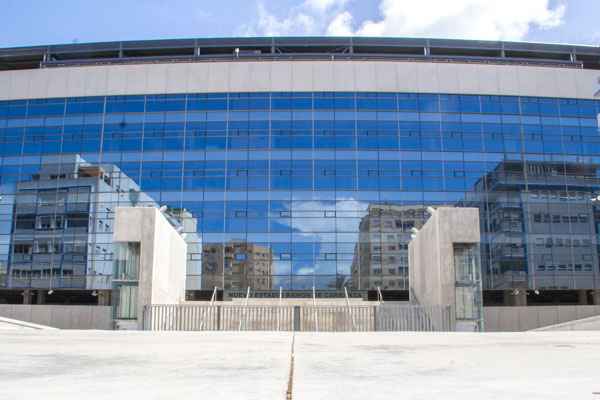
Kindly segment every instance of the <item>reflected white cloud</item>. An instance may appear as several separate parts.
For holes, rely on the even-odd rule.
[[[364,216],[369,205],[369,202],[363,202],[351,197],[337,199],[335,202],[318,200],[302,202],[297,201],[293,203],[292,218],[283,221],[289,221],[289,226],[296,232],[304,236],[313,238],[314,242],[326,242],[331,240],[331,233],[339,234],[343,234],[345,238],[344,242],[354,242],[358,241],[360,219]],[[327,210],[331,211],[331,217],[327,217],[323,218],[323,213]],[[312,217],[306,217],[315,213],[320,215]],[[303,217],[295,217],[295,215],[303,215]]]

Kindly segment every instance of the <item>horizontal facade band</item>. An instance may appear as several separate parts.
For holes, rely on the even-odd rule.
[[[597,88],[598,71],[579,69],[533,66],[495,65],[387,61],[330,61],[261,61],[249,62],[245,61],[88,66],[8,71],[0,72],[0,101],[45,98],[184,93],[267,92],[395,92],[550,97],[593,99]]]

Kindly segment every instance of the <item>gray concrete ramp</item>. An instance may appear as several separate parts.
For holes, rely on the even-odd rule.
[[[570,321],[558,324],[551,325],[531,330],[532,331],[600,331],[600,316],[594,316],[592,317]]]
[[[0,316],[0,331],[5,330],[20,330],[18,331],[27,330],[59,330],[56,328],[52,327],[14,319],[3,317]]]

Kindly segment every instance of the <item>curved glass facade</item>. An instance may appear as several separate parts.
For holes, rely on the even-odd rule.
[[[598,206],[590,201],[599,193],[600,147],[597,101],[547,98],[390,93],[228,93],[76,98],[0,102],[1,199],[0,206],[0,282],[7,288],[109,288],[115,249],[111,239],[115,206],[164,205],[173,224],[184,227],[188,249],[188,290],[220,288],[231,289],[339,289],[343,288],[395,290],[408,290],[408,245],[411,227],[420,227],[427,218],[426,206],[475,206],[481,210],[483,289],[539,288],[546,289],[600,288]]]

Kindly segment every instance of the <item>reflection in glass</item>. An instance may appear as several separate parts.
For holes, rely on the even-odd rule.
[[[138,295],[138,287],[137,283],[129,283],[119,282],[113,284],[113,319],[137,319],[137,309],[138,303],[137,299]]]
[[[135,281],[139,280],[140,254],[140,243],[117,243],[116,250],[115,268],[113,278],[114,280],[131,281]]]
[[[273,248],[262,246],[242,240],[238,240],[225,243],[203,244],[202,249],[203,262],[202,267],[202,289],[211,289],[216,286],[224,289],[243,290],[249,287],[255,290],[269,290],[273,288],[274,257]]]
[[[96,165],[88,162],[78,155],[70,155],[59,158],[52,156],[42,156],[40,166],[17,184],[14,197],[14,221],[11,234],[12,238],[9,267],[9,288],[56,288],[109,289],[113,266],[114,245],[112,235],[115,206],[128,206],[140,204],[156,204],[146,195],[140,192],[136,184],[113,164]]]
[[[482,260],[487,279],[483,288],[500,289],[523,288],[556,289],[568,289],[581,287],[586,276],[592,276],[597,269],[598,261],[597,246],[597,230],[595,219],[597,205],[590,202],[590,193],[594,193],[598,185],[597,172],[600,167],[596,164],[583,164],[577,163],[504,161],[496,165],[492,171],[475,183],[472,191],[468,193],[464,205],[480,207],[481,213],[482,244],[485,249]]]
[[[407,290],[409,228],[421,226],[427,205],[478,206],[482,231],[481,256],[484,289],[504,290],[516,288],[571,289],[598,289],[598,205],[588,201],[599,193],[598,101],[570,99],[437,94],[348,92],[344,93],[252,93],[186,94],[22,100],[0,103],[1,170],[0,175],[0,287],[12,289],[60,287],[66,289],[109,289],[115,251],[112,235],[115,206],[167,206],[166,217],[187,234],[187,290],[229,288],[330,290],[346,285],[355,289]]]
[[[116,258],[114,264],[113,285],[112,283],[113,304],[112,308],[113,314],[113,320],[118,319],[137,319],[139,273],[140,269],[140,243],[136,242],[130,242],[126,243],[117,243]]]
[[[463,244],[455,242],[453,247],[454,255],[455,287],[455,314],[457,330],[462,331],[466,330],[471,331],[483,331],[483,309],[480,260],[480,247],[478,243]]]
[[[357,289],[408,290],[408,245],[410,241],[410,230],[414,227],[420,228],[424,220],[424,206],[402,206],[390,204],[369,204],[366,215],[360,222],[358,243],[356,243],[354,257],[350,268],[352,287]]]

